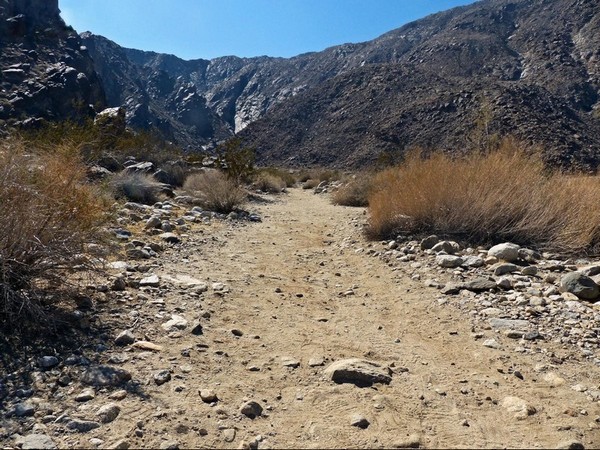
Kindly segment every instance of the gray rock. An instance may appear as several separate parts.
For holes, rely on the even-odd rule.
[[[156,275],[151,275],[140,280],[139,285],[141,287],[159,287],[160,283],[160,278]]]
[[[497,286],[502,289],[504,290],[508,290],[512,289],[513,285],[513,281],[510,278],[506,277],[502,277],[496,281]]]
[[[24,450],[42,449],[46,450],[50,450],[57,449],[57,446],[48,435],[42,434],[29,434],[23,438],[21,448]]]
[[[509,396],[502,399],[501,406],[511,412],[515,413],[515,418],[521,420],[527,418],[527,417],[536,413],[536,408],[532,406],[522,399],[514,396]]]
[[[445,295],[454,295],[459,293],[463,286],[461,283],[448,283],[442,288],[440,292]]]
[[[499,343],[494,339],[488,339],[483,342],[483,346],[490,348],[496,349],[500,349],[501,347]]]
[[[438,255],[436,258],[436,262],[438,266],[445,268],[454,268],[459,267],[463,263],[463,259],[459,256],[447,255]]]
[[[171,374],[169,370],[162,370],[154,374],[153,378],[156,384],[159,386],[168,382],[171,380]]]
[[[499,244],[489,249],[488,254],[489,256],[493,256],[499,259],[508,262],[516,262],[519,258],[519,252],[520,246],[510,243],[502,243],[504,244]]]
[[[38,366],[44,369],[49,369],[55,367],[59,364],[59,359],[54,356],[44,356],[38,359]]]
[[[159,238],[168,243],[172,244],[176,244],[182,241],[181,240],[175,233],[170,232],[166,232],[159,235]]]
[[[177,315],[173,314],[170,320],[160,326],[166,331],[169,332],[179,330],[183,330],[188,326],[188,321],[184,317]]]
[[[370,386],[375,383],[389,384],[392,379],[390,369],[375,362],[354,358],[351,359],[346,359],[334,362],[325,369],[324,374],[331,380],[337,383],[351,383],[361,387]]]
[[[223,430],[222,434],[223,438],[226,442],[230,443],[234,441],[236,436],[236,430],[232,428],[228,428],[224,430]]]
[[[32,404],[25,402],[23,403],[19,403],[15,405],[14,412],[15,416],[20,417],[26,417],[33,416],[35,412],[35,408]]]
[[[499,276],[500,276],[511,273],[518,272],[520,268],[516,265],[511,263],[500,263],[494,266],[493,267],[494,271],[494,275]]]
[[[580,442],[575,440],[570,440],[566,441],[562,441],[554,448],[558,449],[571,450],[585,450],[585,446]]]
[[[485,263],[484,259],[478,256],[474,256],[473,255],[469,256],[464,256],[462,265],[463,267],[474,268],[482,267],[486,264]]]
[[[263,409],[260,404],[254,401],[250,401],[241,406],[240,412],[244,415],[252,419],[253,419],[262,415]]]
[[[462,287],[470,291],[477,292],[482,292],[491,290],[496,288],[497,284],[494,280],[490,280],[486,278],[476,278],[476,279],[463,283]]]
[[[168,440],[170,441],[164,441],[160,443],[158,448],[161,450],[179,450],[180,446],[178,442]]]
[[[162,223],[159,217],[155,216],[151,216],[147,221],[144,227],[146,229],[160,228]]]
[[[578,298],[586,300],[596,300],[600,295],[600,287],[589,277],[579,272],[572,272],[565,275],[561,278],[560,286],[562,291],[571,293],[577,296]]]
[[[441,241],[434,245],[431,249],[433,251],[437,253],[438,252],[444,252],[450,255],[451,255],[459,251],[460,251],[460,245],[457,243],[453,241]]]
[[[218,398],[216,394],[213,390],[209,389],[203,389],[199,390],[200,399],[205,403],[212,403],[218,401]]]
[[[125,330],[120,333],[115,339],[115,341],[114,341],[116,345],[121,346],[129,345],[135,342],[135,337],[133,333],[129,330]]]
[[[542,259],[542,255],[538,252],[530,249],[524,248],[520,248],[518,252],[519,256],[519,258],[531,264],[534,264],[541,259]]]
[[[488,322],[493,329],[498,330],[512,330],[525,332],[530,331],[531,325],[528,321],[524,320],[509,319],[495,318],[491,318]]]
[[[68,429],[74,430],[81,433],[85,433],[93,430],[100,427],[100,423],[93,421],[88,421],[75,419],[70,421],[66,425]]]
[[[293,358],[289,357],[281,357],[281,362],[284,367],[296,368],[300,366],[300,362]]]
[[[81,381],[85,384],[98,387],[117,386],[132,379],[130,372],[123,369],[102,365],[88,368],[86,372],[83,375]]]
[[[87,388],[75,397],[75,401],[80,402],[86,402],[91,400],[95,398],[95,391],[92,389]]]
[[[367,429],[370,424],[370,422],[362,415],[358,413],[352,415],[350,423],[351,425],[362,429]]]
[[[419,448],[421,447],[421,440],[422,440],[421,436],[420,436],[416,434],[412,434],[407,438],[401,441],[398,441],[394,443],[392,447],[400,449]]]
[[[435,235],[431,235],[423,239],[420,244],[421,249],[424,250],[430,249],[439,242],[439,238]]]
[[[97,411],[96,416],[99,417],[102,423],[109,423],[115,420],[118,416],[121,410],[119,406],[113,403],[110,403],[103,406]]]
[[[527,266],[521,270],[521,274],[527,276],[533,276],[537,275],[538,271],[538,268],[535,266]]]

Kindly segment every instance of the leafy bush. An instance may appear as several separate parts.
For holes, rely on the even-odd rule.
[[[188,193],[199,198],[203,207],[209,210],[221,213],[229,213],[242,204],[246,199],[246,194],[233,179],[227,177],[223,172],[216,170],[210,170],[203,172],[190,175],[186,180],[184,184],[183,189]]]
[[[373,177],[372,173],[364,172],[355,175],[332,194],[332,202],[339,205],[357,207],[364,207],[368,206],[368,198],[372,187]]]
[[[250,180],[255,170],[254,165],[256,157],[254,149],[242,147],[242,140],[238,138],[234,138],[227,141],[217,148],[217,167],[238,183],[251,181]]]
[[[86,171],[75,149],[65,146],[39,153],[28,147],[21,140],[10,139],[0,142],[0,236],[0,317],[3,321],[15,319],[19,315],[42,319],[40,303],[42,289],[52,285],[64,286],[66,273],[90,262],[81,258],[87,245],[102,242],[101,227],[107,222],[107,203],[92,186],[85,183]]]
[[[600,177],[570,176],[548,170],[538,155],[528,156],[520,144],[505,139],[496,151],[489,153],[476,153],[462,159],[454,159],[438,152],[427,159],[416,153],[408,155],[402,166],[384,171],[375,177],[372,193],[369,197],[370,223],[368,233],[373,237],[387,237],[399,232],[453,235],[463,238],[474,244],[508,241],[540,248],[570,253],[585,251],[597,251],[600,240]]]
[[[157,202],[163,185],[157,181],[149,174],[137,172],[129,172],[123,171],[113,176],[109,184],[115,197],[118,198],[125,198],[129,201],[151,205]]]

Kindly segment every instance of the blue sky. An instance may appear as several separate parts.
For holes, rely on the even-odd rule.
[[[59,0],[63,19],[79,32],[88,31],[102,35],[126,47],[174,54],[185,59],[202,58],[208,59],[220,56],[232,55],[249,57],[263,55],[288,57],[311,51],[319,51],[331,46],[351,42],[361,42],[372,39],[404,24],[435,12],[475,2],[473,0]]]

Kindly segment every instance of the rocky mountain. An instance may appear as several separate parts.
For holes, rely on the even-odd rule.
[[[597,168],[600,143],[600,4],[595,0],[485,0],[418,20],[369,42],[342,45],[290,58],[239,58],[234,56],[186,61],[175,56],[123,48],[108,39],[86,32],[77,38],[59,18],[55,0],[43,2],[44,8],[35,6],[36,0],[2,0],[3,34],[10,37],[1,55],[3,89],[0,119],[17,121],[30,117],[60,118],[74,114],[84,105],[94,103],[126,107],[128,124],[135,128],[154,128],[190,150],[207,149],[236,133],[257,149],[261,163],[286,164],[321,164],[356,167],[372,163],[382,152],[399,153],[412,146],[460,151],[474,146],[483,135],[510,134],[545,147],[548,161],[568,167]],[[61,78],[61,88],[69,95],[51,95],[43,77]]]
[[[59,120],[75,118],[94,113],[88,106],[92,105],[101,110],[106,104],[103,88],[97,76],[91,59],[82,45],[80,37],[71,27],[66,26],[59,15],[58,0],[0,0],[0,130],[5,130],[11,126],[25,126],[34,124],[42,119]]]

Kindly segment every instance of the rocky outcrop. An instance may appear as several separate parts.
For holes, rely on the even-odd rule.
[[[0,128],[11,126],[33,126],[44,120],[60,120],[83,117],[94,114],[89,105],[102,109],[105,103],[104,91],[94,69],[93,64],[77,33],[65,24],[61,18],[57,0],[1,0],[0,8]]]

